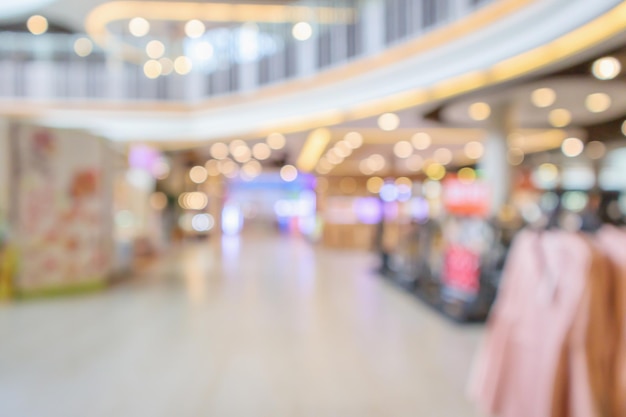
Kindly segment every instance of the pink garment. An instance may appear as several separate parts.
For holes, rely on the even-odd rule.
[[[515,240],[506,265],[500,290],[488,323],[488,330],[483,348],[479,354],[470,386],[470,394],[484,412],[501,417],[598,417],[590,383],[586,351],[586,337],[592,293],[589,288],[591,273],[605,273],[603,259],[582,236],[563,231],[522,231]]]
[[[611,363],[609,363],[609,368],[613,370],[613,378],[611,390],[612,397],[613,417],[626,417],[626,231],[612,226],[604,226],[597,235],[598,242],[606,256],[610,259],[614,266],[613,304],[615,340],[616,344]]]

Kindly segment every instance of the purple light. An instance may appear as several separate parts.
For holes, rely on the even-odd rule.
[[[160,153],[156,150],[147,146],[141,145],[131,147],[128,158],[130,168],[140,169],[145,170],[151,172],[154,165],[160,157]]]
[[[394,184],[388,183],[384,185],[383,185],[380,191],[380,196],[382,200],[386,202],[390,202],[395,201],[398,197],[398,189]]]
[[[354,210],[356,214],[357,218],[361,223],[368,224],[378,224],[382,219],[382,206],[381,201],[374,197],[365,197],[363,198],[357,198],[354,203]]]

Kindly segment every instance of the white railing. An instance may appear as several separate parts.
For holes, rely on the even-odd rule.
[[[89,56],[82,58],[73,52],[74,43],[81,35],[49,34],[38,36],[22,33],[0,32],[0,99],[99,100],[166,100],[191,102],[221,95],[250,92],[267,85],[291,79],[313,75],[328,68],[346,63],[356,58],[377,53],[392,45],[405,41],[464,17],[486,4],[498,0],[364,0],[347,4],[355,9],[354,22],[321,26],[317,27],[313,37],[305,41],[293,40],[290,25],[274,25],[268,29],[263,27],[251,54],[242,49],[241,39],[236,37],[238,28],[221,30],[219,35],[223,37],[222,48],[216,48],[211,64],[204,63],[187,75],[173,74],[152,79],[146,77],[141,66],[122,61],[113,53],[96,48]]]

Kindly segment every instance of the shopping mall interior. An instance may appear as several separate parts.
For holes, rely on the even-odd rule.
[[[231,0],[1,0],[0,5],[0,416],[15,417],[378,417],[626,417],[626,2],[609,0]]]

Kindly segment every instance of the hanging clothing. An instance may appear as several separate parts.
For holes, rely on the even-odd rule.
[[[607,332],[611,325],[605,323],[608,311],[602,301],[609,291],[610,272],[608,260],[592,241],[583,235],[559,230],[537,231],[524,230],[514,240],[504,271],[500,290],[488,322],[486,338],[477,359],[470,386],[470,395],[484,412],[500,417],[605,417],[610,407],[607,378],[605,349]],[[595,326],[597,322],[603,322],[606,326]]]

